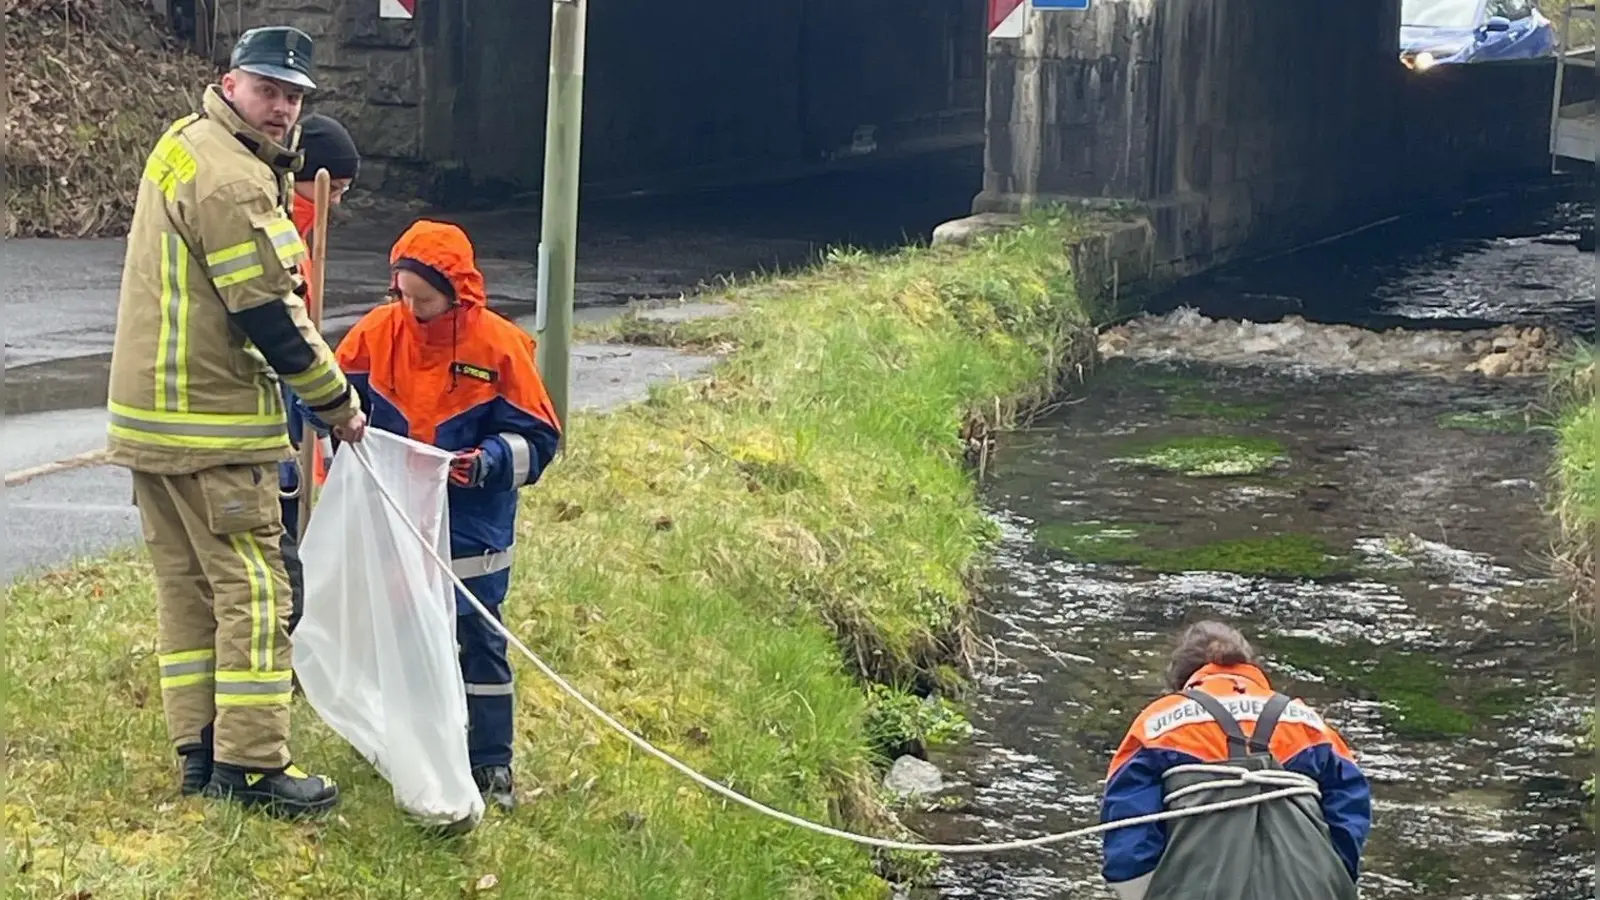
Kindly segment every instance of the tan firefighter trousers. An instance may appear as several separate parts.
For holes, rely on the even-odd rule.
[[[275,768],[287,765],[292,690],[291,653],[287,630],[292,598],[279,544],[282,531],[276,467],[268,465],[229,465],[178,476],[133,472],[134,496],[156,574],[159,630],[158,648],[162,696],[170,736],[176,748],[200,742],[205,726],[214,725],[214,757],[217,762],[252,768]]]

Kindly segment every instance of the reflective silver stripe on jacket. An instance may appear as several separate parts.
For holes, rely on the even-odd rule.
[[[513,560],[515,545],[501,551],[491,552],[475,556],[451,559],[451,567],[455,575],[463,580],[490,574],[509,568]]]
[[[495,436],[505,442],[510,451],[512,460],[512,486],[519,486],[524,484],[530,474],[532,458],[531,447],[525,438],[520,435],[512,433],[502,433]]]
[[[513,683],[495,684],[483,684],[465,683],[465,693],[470,696],[513,696]]]

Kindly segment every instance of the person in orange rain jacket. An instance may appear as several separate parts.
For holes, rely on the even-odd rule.
[[[291,217],[306,246],[311,248],[315,214],[315,175],[319,169],[328,169],[330,177],[330,206],[337,206],[358,174],[360,157],[353,139],[339,122],[327,115],[313,114],[301,118],[299,148],[304,155],[303,164],[294,184]],[[279,464],[280,503],[284,529],[282,547],[291,590],[291,611],[287,631],[292,635],[303,613],[304,599],[303,572],[298,553],[299,523],[299,457]],[[305,435],[305,418],[299,404],[295,403],[288,385],[281,385],[291,443],[297,452]],[[327,461],[319,446],[312,480],[320,484],[325,476]]]
[[[1192,625],[1181,634],[1167,671],[1168,694],[1151,703],[1138,715],[1110,764],[1102,808],[1103,823],[1289,787],[1315,787],[1321,797],[1301,794],[1232,809],[1110,830],[1103,835],[1103,876],[1119,900],[1355,900],[1362,853],[1371,825],[1371,788],[1344,739],[1309,706],[1274,691],[1256,661],[1254,650],[1238,630],[1210,620]],[[1242,769],[1256,781],[1237,784]],[[1204,786],[1222,780],[1227,786]]]
[[[370,426],[455,452],[447,493],[453,570],[497,620],[510,582],[519,489],[537,482],[557,451],[561,427],[536,366],[534,340],[514,324],[486,307],[485,285],[467,235],[456,225],[423,219],[413,223],[391,248],[391,301],[367,313],[337,346],[336,359],[361,397]],[[457,640],[469,714],[469,755],[475,781],[487,800],[509,810],[515,806],[512,770],[513,682],[506,641],[457,591]]]

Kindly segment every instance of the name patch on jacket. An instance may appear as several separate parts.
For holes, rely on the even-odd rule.
[[[498,374],[495,370],[462,362],[456,362],[452,364],[452,372],[459,375],[488,383],[494,383],[498,378]]]
[[[1149,718],[1144,727],[1144,739],[1148,741],[1174,730],[1187,725],[1213,721],[1212,716],[1197,702],[1186,699],[1183,703]],[[1259,718],[1269,697],[1237,696],[1216,698],[1237,721],[1254,721]],[[1280,717],[1280,722],[1299,722],[1320,729],[1324,729],[1324,723],[1316,712],[1298,701],[1290,701]]]

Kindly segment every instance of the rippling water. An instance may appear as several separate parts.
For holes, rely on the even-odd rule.
[[[1267,654],[1267,671],[1281,689],[1306,697],[1350,740],[1375,787],[1375,823],[1361,884],[1366,898],[1575,900],[1594,895],[1594,836],[1584,826],[1581,786],[1590,758],[1576,756],[1573,737],[1596,694],[1592,647],[1580,656],[1538,559],[1549,538],[1539,504],[1550,455],[1549,433],[1539,429],[1465,430],[1448,424],[1463,413],[1500,412],[1503,421],[1537,420],[1542,385],[1535,379],[1487,380],[1401,372],[1336,372],[1337,366],[1261,367],[1182,362],[1180,333],[1170,360],[1115,360],[1052,419],[1013,439],[998,459],[986,498],[1005,535],[987,591],[989,611],[1027,633],[996,623],[989,629],[1001,656],[981,677],[971,745],[936,758],[967,803],[914,821],[926,833],[945,841],[1001,840],[1069,829],[1096,822],[1101,785],[1112,749],[1141,707],[1158,694],[1168,640],[1182,621],[1221,616],[1243,628]],[[1364,308],[1384,315],[1435,315],[1593,331],[1593,255],[1538,241],[1539,231],[1506,239],[1457,236],[1372,261],[1360,289]],[[1095,565],[1062,547],[1061,525],[1129,528],[1155,549],[1187,548],[1218,541],[1299,534],[1350,558],[1346,571],[1323,578],[1259,578],[1209,571],[1154,572],[1137,566]],[[1097,838],[1020,854],[950,860],[927,895],[947,898],[1105,897]],[[1191,478],[1120,465],[1133,443],[1210,434],[1277,440],[1288,461],[1253,477]],[[1426,673],[1428,700],[1423,713],[1392,704],[1379,672]],[[1349,249],[1299,263],[1303,294],[1326,296]],[[1173,300],[1226,316],[1214,283]],[[1281,270],[1267,273],[1273,296],[1287,296],[1293,286]],[[1434,711],[1455,724],[1432,731],[1410,716]],[[1544,210],[1546,223],[1573,218],[1573,206],[1556,204]],[[1370,678],[1327,677],[1385,660]]]

